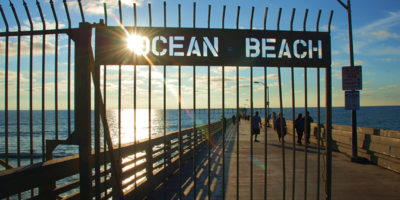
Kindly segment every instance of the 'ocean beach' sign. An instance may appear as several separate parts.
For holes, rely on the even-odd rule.
[[[101,64],[114,65],[118,64],[127,65],[201,65],[234,66],[262,66],[303,67],[326,67],[331,65],[330,46],[330,35],[326,32],[277,31],[261,30],[206,29],[178,28],[168,28],[128,27],[123,30],[119,27],[108,27],[99,25],[96,29],[96,42],[95,47],[96,63]]]

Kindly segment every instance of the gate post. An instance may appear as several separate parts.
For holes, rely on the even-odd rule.
[[[79,139],[79,157],[80,191],[80,199],[90,199],[92,194],[92,183],[91,179],[92,175],[91,156],[91,87],[90,64],[90,57],[92,53],[91,46],[92,24],[83,22],[79,24],[79,30],[74,33],[75,47],[75,77],[74,81],[75,93],[75,130]]]
[[[325,89],[326,95],[326,124],[325,128],[326,136],[326,159],[325,163],[327,170],[326,168],[325,176],[326,180],[325,197],[326,200],[330,200],[331,199],[332,189],[332,91],[331,72],[331,68],[330,66],[325,69],[326,71],[326,91]]]

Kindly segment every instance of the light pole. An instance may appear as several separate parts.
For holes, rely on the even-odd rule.
[[[267,115],[265,117],[264,115],[265,119],[268,119],[270,111],[269,104],[270,100],[269,102],[269,88],[270,87],[266,86],[266,92],[265,90],[266,96],[266,103],[267,109],[266,107],[267,111]],[[257,81],[254,81],[254,83],[263,85],[264,87],[265,85],[265,83]]]
[[[352,24],[350,0],[347,0],[347,4],[344,4],[341,0],[337,0],[346,10],[348,15],[349,37],[350,60],[350,66],[354,68],[354,60],[353,43]],[[357,147],[357,121],[356,110],[352,110],[352,156],[351,161],[353,162],[357,162],[359,161]]]

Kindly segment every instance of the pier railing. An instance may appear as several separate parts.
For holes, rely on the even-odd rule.
[[[179,151],[179,132],[175,131],[163,136],[155,137],[151,141],[147,140],[138,141],[135,143],[122,144],[121,148],[115,147],[114,153],[116,157],[122,158],[121,163],[122,171],[121,176],[123,183],[123,192],[125,197],[136,197],[138,200],[149,194],[153,188],[161,183],[169,176],[175,172],[178,167]],[[32,189],[39,189],[39,193],[32,197],[34,199],[53,199],[60,197],[67,199],[80,199],[80,194],[79,190],[80,182],[78,177],[79,171],[79,159],[78,155],[73,155],[23,167],[6,170],[0,172],[0,199],[5,197],[29,191]],[[221,132],[223,127],[223,121],[218,121],[211,124],[210,129],[207,124],[193,128],[181,130],[183,149],[182,160],[190,159],[195,145],[199,149],[209,141],[208,136],[209,129],[212,137]],[[100,190],[104,192],[102,198],[106,199],[113,196],[112,186],[114,181],[112,176],[104,176],[112,172],[109,167],[106,171],[102,167],[101,174],[108,179],[101,180]],[[99,158],[102,165],[111,163],[107,152],[105,156],[102,150]],[[90,159],[94,171],[94,152]],[[226,125],[230,124],[232,120],[227,120]],[[56,183],[63,179],[62,185]],[[147,162],[150,155],[152,162]],[[95,178],[93,173],[92,180]],[[138,152],[133,155],[132,152]],[[94,185],[92,190],[95,191]]]

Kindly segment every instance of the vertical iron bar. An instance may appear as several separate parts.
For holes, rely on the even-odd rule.
[[[30,164],[33,164],[34,160],[33,159],[34,150],[33,141],[33,35],[30,35],[30,40],[29,67],[29,120],[30,120],[29,124],[30,148]],[[25,0],[23,2],[23,3],[30,25],[30,31],[33,31],[33,25],[30,13],[27,5],[25,1]],[[31,192],[31,197],[35,196],[34,195],[34,189],[32,189]]]
[[[208,87],[207,88],[208,92],[207,90],[208,113],[208,179],[207,183],[208,187],[208,199],[211,199],[211,158],[211,131],[210,112],[210,102],[211,104],[210,95],[210,65],[208,65],[207,68],[207,83]],[[210,27],[210,23],[211,9],[211,5],[209,5],[208,8],[208,30]]]
[[[9,165],[8,154],[8,52],[9,42],[9,38],[8,33],[5,38],[5,97],[4,95],[5,101],[4,100],[5,106],[5,161],[7,165]],[[6,26],[6,32],[9,33],[9,27],[7,19],[1,5],[0,6],[0,11],[4,22]]]
[[[149,144],[148,148],[149,148],[147,152],[150,154],[146,156],[148,158],[147,162],[149,162],[148,166],[150,171],[148,171],[149,175],[149,184],[151,189],[152,187],[153,170],[153,166],[152,159],[153,158],[152,151],[152,144],[151,139],[152,141],[151,134],[151,128],[152,130],[151,123],[151,96],[151,79],[152,75],[151,70],[152,72],[152,66],[150,62],[149,65],[149,78],[148,83],[149,87],[148,92],[149,97],[148,98],[148,112],[149,117],[148,122],[149,126],[148,139],[149,140],[148,144]],[[150,2],[148,5],[149,15],[149,27],[152,27],[151,7],[151,6]]]
[[[100,66],[95,59],[94,63],[93,80],[95,86],[98,84],[99,88],[94,90],[94,104],[95,102],[94,109],[95,107],[94,114],[94,142],[95,154],[94,158],[95,162],[95,190],[94,195],[96,199],[97,200],[101,199],[101,195],[100,186],[101,182],[100,177],[100,128],[100,114],[99,110],[101,109],[100,106],[100,100],[101,96],[100,81]]]
[[[178,118],[178,131],[179,149],[179,199],[182,199],[182,143],[181,122],[181,65],[179,65],[178,68],[178,80],[178,91],[179,95],[178,104],[178,113],[179,111]],[[181,4],[178,4],[178,27],[181,28]]]
[[[193,179],[194,187],[193,185],[194,191],[193,199],[195,200],[197,196],[197,180],[196,176],[197,158],[197,138],[196,119],[196,67],[194,64],[193,69],[193,126],[194,140],[193,159]],[[193,5],[193,28],[196,28],[196,2],[194,2]]]
[[[45,161],[45,62],[46,38],[46,34],[44,33],[43,32],[42,39],[42,160]],[[46,29],[46,26],[45,21],[41,7],[39,1],[36,2],[40,15],[42,21],[43,31],[47,30]]]
[[[283,128],[284,130],[283,119],[283,114],[282,95],[281,76],[281,71],[280,66],[278,66],[278,70],[279,88],[279,95],[280,107],[280,111],[281,115],[279,116],[280,120],[280,127],[278,127],[281,131],[281,143],[282,155],[282,159],[283,183],[282,188],[283,186],[283,199],[286,199],[286,170],[285,151],[285,146],[284,135]],[[279,11],[277,25],[277,29],[279,32],[280,28],[280,17],[281,19],[282,8],[280,8]]]
[[[95,150],[95,154],[94,158],[95,162],[95,193],[94,195],[97,200],[101,198],[100,183],[100,131],[100,115],[99,111],[101,94],[100,93],[100,87],[99,90],[95,90],[94,92],[95,98],[95,109],[94,118],[95,116],[94,123],[94,140],[95,144],[94,146]],[[100,67],[95,61],[94,70],[94,84],[100,86]]]
[[[304,198],[307,199],[307,191],[308,167],[308,149],[309,139],[311,131],[309,130],[308,123],[310,116],[306,113],[308,112],[307,105],[308,104],[307,99],[307,68],[305,65],[304,70],[304,90],[305,96],[304,94],[305,114],[305,121],[304,119],[305,127],[305,155],[305,163],[304,168],[305,166],[304,173]],[[306,9],[305,14],[303,25],[303,30],[305,33],[306,29],[306,26],[308,13],[308,9]]]
[[[225,134],[226,128],[225,109],[225,68],[226,67],[222,66],[222,118],[223,122],[222,141],[222,148],[223,146],[222,155],[222,199],[225,200]],[[223,8],[222,21],[222,29],[226,28],[225,27],[225,15],[226,7],[224,4]]]
[[[236,199],[238,200],[239,198],[239,123],[240,119],[239,104],[239,66],[236,66],[236,114],[237,118],[236,125],[236,142],[237,146],[236,147],[237,152],[237,156],[236,165],[237,163],[236,170]],[[240,6],[238,6],[237,9],[236,28],[237,31],[239,28],[239,22],[240,10]]]
[[[82,22],[85,22],[85,18],[82,5],[81,0],[78,0],[79,7],[81,16]]]
[[[252,200],[253,198],[253,159],[254,161],[253,154],[253,122],[252,124],[253,118],[253,66],[250,66],[250,199]],[[254,29],[253,28],[254,5],[252,8],[250,20],[250,30]]]
[[[320,148],[321,144],[320,135],[320,69],[318,66],[317,71],[317,138],[318,141],[317,146],[317,200],[321,199],[320,198]],[[319,32],[319,25],[321,13],[321,10],[319,10],[318,15],[316,27],[316,31]]]
[[[33,145],[33,35],[30,35],[30,42],[29,71],[29,92],[29,107],[30,131],[30,163],[33,164],[33,152],[34,154]],[[27,5],[25,1],[23,1],[23,3],[30,25],[30,30],[33,31],[33,25],[29,10]],[[32,197],[34,194],[32,189],[32,191]]]
[[[17,165],[18,167],[21,166],[21,159],[20,154],[21,148],[20,133],[21,135],[20,128],[20,81],[20,74],[21,68],[20,70],[21,65],[20,60],[20,53],[21,41],[21,37],[22,36],[18,35],[17,40],[17,103],[16,101],[17,107]],[[10,5],[12,9],[16,22],[17,22],[18,30],[19,34],[21,31],[21,27],[18,16],[14,7],[11,1],[10,0]],[[19,200],[21,194],[19,192]]]
[[[291,78],[292,96],[292,117],[293,127],[292,131],[293,135],[293,161],[292,184],[292,199],[294,200],[295,198],[295,185],[296,175],[295,177],[296,171],[295,173],[296,169],[296,143],[295,136],[296,138],[295,125],[295,97],[294,78],[294,68],[292,65],[291,70]],[[293,24],[295,13],[295,8],[293,8],[291,20],[290,25],[290,31],[293,31]]]
[[[137,67],[135,63],[134,68],[134,110],[134,161],[134,168],[135,180],[134,185],[135,191],[134,196],[136,200],[137,194],[137,149],[136,145],[137,139],[137,109],[136,111],[137,104],[137,100],[136,96],[137,92]],[[136,3],[133,4],[134,20],[134,30],[136,33],[137,23],[137,16]]]
[[[55,43],[55,70],[54,74],[55,82],[55,137],[57,141],[59,137],[58,130],[58,33],[59,25],[57,17],[54,6],[54,2],[51,0],[50,2],[54,19],[56,24]]]
[[[107,108],[106,104],[107,98],[107,88],[106,90],[107,82],[107,66],[105,65],[103,65],[103,93],[104,99],[103,97],[104,106],[104,108],[103,106],[105,116],[107,116]],[[103,140],[104,158],[104,163],[103,168],[105,172],[108,170],[107,159],[107,148],[106,133],[107,132],[103,131]],[[107,177],[108,173],[105,173],[103,178],[105,185],[104,192],[104,196],[107,196],[109,184],[108,185]],[[103,3],[104,13],[105,23],[106,27],[108,25],[108,21],[107,10],[106,2]]]
[[[122,73],[121,64],[119,64],[118,67],[118,151],[118,157],[117,159],[118,165],[122,164],[121,151],[120,152],[122,139],[121,136],[121,98],[122,82],[121,77],[122,79]],[[119,7],[119,22],[121,26],[123,23],[122,13],[121,4],[121,0],[118,1]],[[121,175],[122,173],[122,168],[121,169],[117,169]]]
[[[78,133],[79,137],[79,151],[80,185],[80,199],[87,199],[91,198],[92,183],[91,185],[92,170],[90,162],[91,148],[91,90],[90,67],[90,54],[92,54],[91,47],[91,40],[92,28],[90,23],[80,23],[79,34],[75,42],[76,47],[75,50],[75,87],[75,129]]]
[[[68,116],[68,138],[71,134],[71,103],[70,99],[71,95],[71,89],[70,85],[71,79],[71,37],[69,33],[68,36],[68,58],[67,71],[68,69],[67,76],[67,98]],[[71,21],[68,8],[67,2],[68,1],[64,0],[64,6],[66,13],[68,21],[68,29],[71,30]]]
[[[166,99],[166,65],[164,65],[163,68],[163,134],[164,160],[163,164],[164,170],[166,170],[167,164],[167,155],[168,155],[167,150],[167,145],[166,147],[167,142],[166,133],[167,135],[166,124]],[[163,2],[164,16],[164,28],[166,28],[167,24],[166,4],[166,1]],[[164,180],[164,199],[168,198],[167,197],[167,188],[168,178],[167,176]]]
[[[326,176],[325,195],[325,199],[327,200],[331,200],[332,188],[332,134],[332,129],[331,131],[332,125],[332,93],[331,72],[331,66],[330,66],[325,69],[326,79],[326,90],[325,88],[326,96],[326,107],[325,120],[326,126],[325,124],[326,142]],[[333,15],[333,11],[331,11],[328,26],[328,31],[330,34],[331,30],[331,24]]]
[[[264,150],[264,199],[266,200],[267,198],[267,140],[268,142],[267,135],[267,126],[269,117],[267,110],[267,87],[268,89],[267,82],[267,68],[268,67],[264,66],[264,127],[265,125],[264,132],[264,137],[265,143]],[[268,7],[266,7],[265,9],[264,22],[263,24],[264,28],[262,29],[266,30],[267,17],[268,13]]]

